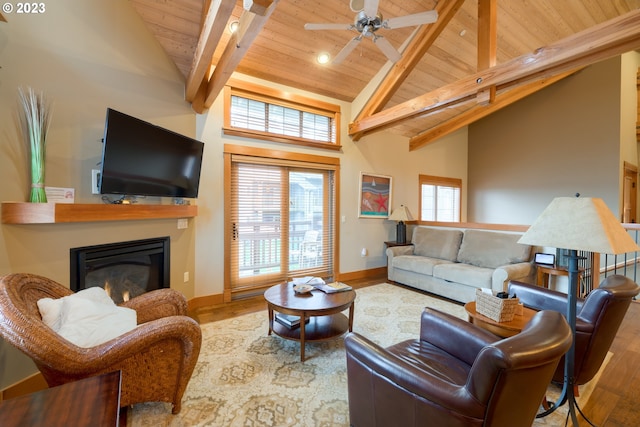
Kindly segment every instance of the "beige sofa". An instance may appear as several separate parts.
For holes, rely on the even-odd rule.
[[[398,246],[388,248],[386,252],[388,259],[388,276],[389,280],[413,287],[464,303],[475,300],[476,288],[489,288],[496,292],[506,291],[509,280],[532,282],[535,271],[530,246],[517,243],[521,235],[480,230],[444,229],[418,226],[413,230],[412,246]]]

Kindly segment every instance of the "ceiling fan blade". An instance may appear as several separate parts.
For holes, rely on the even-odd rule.
[[[401,57],[400,53],[395,49],[387,39],[382,36],[378,36],[373,39],[373,41],[376,45],[385,55],[389,61],[394,62],[398,61]]]
[[[383,27],[385,28],[392,29],[419,25],[436,22],[438,18],[438,14],[437,11],[426,11],[419,13],[413,14],[400,17],[390,18],[383,21]]]
[[[347,24],[325,23],[307,23],[303,26],[305,30],[350,30],[353,25],[351,24]]]
[[[352,52],[362,39],[359,37],[355,37],[347,43],[339,53],[335,57],[332,62],[334,64],[338,64],[342,63],[345,58]]]
[[[379,0],[364,0],[364,11],[367,17],[372,18],[373,18],[377,15],[378,9]]]

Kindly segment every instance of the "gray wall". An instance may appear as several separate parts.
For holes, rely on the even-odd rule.
[[[516,224],[531,224],[555,196],[571,196],[578,192],[582,195],[602,198],[615,215],[619,215],[620,143],[620,56],[589,67],[470,126],[468,145],[468,218],[469,222]]]

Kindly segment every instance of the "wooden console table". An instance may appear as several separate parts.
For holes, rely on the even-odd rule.
[[[84,379],[0,402],[0,425],[7,427],[42,426],[53,427],[72,427],[119,426],[121,371],[109,373]]]

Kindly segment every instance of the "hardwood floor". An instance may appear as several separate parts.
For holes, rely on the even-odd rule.
[[[611,347],[613,357],[607,366],[594,390],[590,399],[581,409],[597,427],[630,427],[640,426],[640,352],[640,302],[633,302],[630,307],[619,331]],[[262,296],[256,296],[226,304],[199,309],[189,314],[200,323],[205,323],[229,318],[258,311],[266,311],[266,304]],[[384,282],[387,278],[383,276],[364,280],[349,281],[350,285],[356,289]],[[587,422],[580,418],[580,426],[590,426]]]
[[[614,355],[602,374],[596,386],[588,403],[584,406],[583,411],[595,425],[606,427],[623,427],[640,426],[640,367],[640,302],[633,302],[630,307],[612,345],[610,350]],[[580,426],[588,426],[589,424],[580,420]]]

